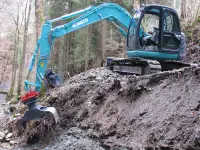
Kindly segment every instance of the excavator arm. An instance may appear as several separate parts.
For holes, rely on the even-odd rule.
[[[55,39],[82,28],[94,23],[98,22],[102,20],[106,20],[114,23],[114,25],[118,27],[119,31],[126,37],[127,31],[131,22],[132,18],[132,17],[125,9],[120,6],[116,4],[110,3],[103,3],[103,4],[91,6],[85,9],[69,14],[63,16],[52,20],[46,21],[43,26],[41,36],[37,44],[31,63],[29,70],[28,77],[32,70],[36,59],[36,57],[39,53],[39,58],[37,64],[36,80],[35,83],[32,83],[27,80],[25,82],[25,89],[26,91],[30,91],[30,86],[34,86],[36,91],[39,91],[41,87],[43,81],[44,75],[50,56],[52,46],[54,43]],[[52,28],[52,24],[59,21],[69,19],[74,17],[78,17],[69,22],[69,23]],[[39,51],[40,48],[40,53]]]

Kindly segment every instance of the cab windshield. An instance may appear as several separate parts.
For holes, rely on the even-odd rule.
[[[140,20],[141,14],[142,14],[140,10],[137,10],[135,14],[134,15],[133,19],[130,24],[127,36],[127,47],[128,49],[126,50],[131,50],[135,49],[135,41],[137,24],[139,23],[139,18]]]
[[[159,27],[159,17],[157,15],[149,14],[145,14],[142,19],[140,27],[140,29],[142,29],[144,33],[148,34],[149,33],[153,33],[155,27],[156,28],[158,29]]]

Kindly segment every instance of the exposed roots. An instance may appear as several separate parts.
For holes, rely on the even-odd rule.
[[[44,119],[36,120],[31,121],[27,123],[26,128],[24,131],[23,135],[22,136],[21,142],[26,145],[29,144],[33,144],[37,142],[42,138],[48,134],[49,133],[53,133],[54,131],[54,126],[55,126],[54,122],[49,119],[45,118]]]

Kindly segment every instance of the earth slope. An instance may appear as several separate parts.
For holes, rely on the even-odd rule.
[[[200,149],[200,120],[199,116],[200,106],[200,90],[199,86],[200,78],[200,72],[199,68],[189,68],[168,72],[138,77],[134,76],[120,75],[105,68],[101,68],[97,69],[93,69],[75,76],[67,81],[64,86],[55,91],[49,100],[50,104],[54,105],[57,109],[61,118],[60,126],[68,133],[67,129],[73,127],[77,127],[90,134],[101,143],[102,148],[107,149],[141,149],[151,150],[155,149],[168,150],[179,150],[186,149],[191,150]],[[58,147],[62,145],[62,142],[55,142],[54,145],[58,143]]]

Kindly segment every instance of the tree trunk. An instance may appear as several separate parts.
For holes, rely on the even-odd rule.
[[[181,16],[181,0],[174,0],[174,7],[176,10],[180,18]]]
[[[20,32],[19,29],[19,7],[20,7],[18,2],[17,16],[16,23],[15,21],[16,28],[15,32],[15,36],[14,40],[15,39],[14,43],[13,54],[12,69],[12,74],[11,83],[9,95],[12,96],[14,91],[15,82],[16,76],[17,66],[18,62],[17,64],[18,53],[19,37]]]
[[[87,71],[88,69],[89,58],[89,54],[90,40],[89,39],[91,34],[90,33],[90,26],[87,27],[86,41],[85,55],[85,69],[83,70]]]
[[[92,32],[91,34],[91,26],[90,25],[85,29],[87,29],[86,40],[85,56],[85,69],[83,70],[87,71],[88,69],[89,61],[89,57],[90,45],[90,41],[92,40],[90,40]],[[91,4],[91,0],[89,0],[89,4]]]
[[[9,93],[5,91],[0,91],[0,95],[1,94],[7,95]]]
[[[103,65],[105,62],[106,44],[106,37],[107,37],[106,35],[107,25],[105,20],[104,20],[100,22],[99,38],[99,42],[98,44],[99,46],[97,54],[97,67],[103,66]]]
[[[8,55],[8,57],[7,56],[7,53],[5,53],[5,57],[6,58],[7,58],[7,60],[6,59],[5,60],[4,66],[2,63],[3,67],[3,69],[1,75],[0,82],[0,86],[2,84],[4,77],[4,75],[6,71],[10,57],[10,55]]]
[[[59,39],[56,39],[54,43],[54,45],[52,51],[52,65],[56,67],[53,67],[53,68],[55,72],[59,71],[59,67],[58,69],[59,65],[59,60],[58,62],[59,56],[60,43]]]
[[[44,11],[43,6],[43,0],[35,0],[35,15],[36,21],[35,25],[36,31],[36,42],[38,40],[41,32],[41,28],[43,23],[44,16],[44,12],[42,11]]]
[[[44,17],[44,6],[43,8],[44,3],[43,5],[44,1],[42,0],[35,0],[35,24],[36,40],[36,45],[38,41],[39,40],[42,28]],[[32,74],[35,75],[36,75],[36,64],[34,64],[34,69],[32,70]],[[34,76],[33,75],[32,80],[35,80],[36,76]],[[38,60],[38,56],[36,59],[36,63]]]
[[[68,72],[69,64],[68,66],[69,60],[69,51],[67,50],[69,50],[68,46],[69,48],[69,44],[68,40],[69,42],[68,36],[70,35],[65,35],[64,39],[65,47],[65,48],[62,59],[62,65],[63,75],[64,73],[63,78],[64,80],[68,78],[69,78],[68,73]]]
[[[22,55],[22,59],[20,65],[18,80],[18,83],[17,92],[19,96],[21,94],[22,84],[23,77],[24,71],[24,66],[25,58],[26,50],[27,38],[27,34],[30,17],[31,7],[32,0],[30,0],[29,4],[28,13],[27,17],[26,19],[27,10],[28,2],[29,0],[27,0],[25,8],[25,12],[24,27],[24,37],[23,46]]]
[[[69,33],[69,34],[65,36],[66,45],[65,56],[67,57],[63,58],[65,60],[62,62],[65,62],[65,79],[70,77],[67,75],[70,74],[70,75],[73,74],[74,69],[74,65],[71,63],[74,62],[74,58],[73,51],[70,50],[73,48],[73,44],[74,40],[73,39],[75,35],[74,33]],[[73,2],[70,1],[68,7],[68,14],[73,12],[72,11]]]
[[[59,75],[63,80],[64,78],[64,68],[65,70],[64,61],[65,57],[63,56],[65,53],[64,54],[65,48],[64,49],[62,45],[59,52]],[[61,44],[62,44],[62,43],[61,42]]]
[[[135,9],[137,10],[140,9],[140,1],[138,0],[133,0],[134,8]]]

